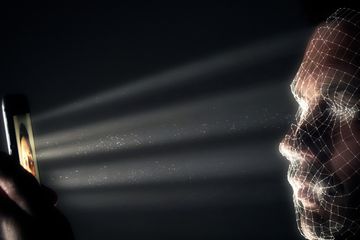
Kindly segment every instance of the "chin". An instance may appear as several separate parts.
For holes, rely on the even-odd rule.
[[[316,223],[309,223],[309,220],[305,217],[301,217],[298,221],[298,227],[301,233],[306,239],[311,240],[331,240],[336,239],[334,235],[330,233],[328,227],[326,230],[328,231],[324,231],[326,227],[325,228],[322,224]]]
[[[297,222],[298,227],[300,232],[306,239],[311,240],[334,240],[339,238],[335,238],[341,231],[345,227],[338,220],[331,217],[332,215],[327,212],[322,210],[318,210],[308,209],[305,207],[296,203],[295,207]]]

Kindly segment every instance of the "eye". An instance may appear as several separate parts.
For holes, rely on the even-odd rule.
[[[334,102],[340,105],[345,106],[350,106],[353,101],[353,95],[344,90],[343,91],[339,91],[334,93]]]
[[[347,104],[343,104],[335,102],[333,102],[330,106],[331,113],[335,116],[340,117],[346,119],[353,119],[356,114],[359,110],[357,106],[355,105],[350,106]]]

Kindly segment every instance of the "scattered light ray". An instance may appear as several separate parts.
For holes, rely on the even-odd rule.
[[[118,87],[112,90],[99,93],[95,95],[41,114],[33,117],[33,121],[39,122],[66,115],[70,113],[77,112],[85,109],[94,107],[114,101],[121,101],[124,99],[128,99],[134,96],[138,96],[161,88],[166,89],[179,83],[183,83],[187,79],[195,80],[201,76],[213,73],[234,66],[240,68],[244,68],[248,66],[259,62],[259,60],[269,59],[288,52],[296,46],[303,43],[303,38],[309,33],[309,29],[306,29],[269,39],[260,41],[247,46],[242,47],[237,50],[233,50],[222,55],[209,58],[205,60],[199,61],[164,72],[157,75],[133,81],[127,85]]]
[[[246,111],[245,106],[250,106],[251,104],[258,103],[257,98],[262,97],[271,97],[276,91],[281,84],[264,85],[260,87],[232,92],[233,93],[225,93],[225,95],[215,96],[211,98],[199,99],[195,101],[188,102],[156,109],[152,109],[149,111],[143,111],[133,115],[116,117],[99,122],[89,124],[84,126],[75,127],[64,131],[54,132],[48,134],[37,136],[36,143],[38,149],[45,149],[49,147],[58,147],[62,144],[68,144],[72,142],[95,137],[96,138],[115,131],[129,131],[140,128],[146,128],[160,123],[158,122],[167,122],[174,119],[185,118],[182,116],[198,115],[196,119],[202,118],[200,112],[209,112],[224,108],[225,103],[229,109],[229,106],[232,106],[241,105],[245,107],[238,112],[244,114],[253,114],[255,111]],[[203,119],[203,121],[216,120],[218,119],[214,115],[214,119]],[[193,125],[199,121],[192,121]],[[51,142],[56,145],[50,145]]]
[[[219,203],[224,204],[224,198],[226,198],[226,205],[245,205],[264,204],[264,196],[266,196],[266,203],[279,202],[283,195],[277,191],[273,190],[279,188],[279,183],[269,183],[262,183],[257,186],[254,184],[251,185],[247,184],[243,185],[237,184],[236,187],[227,185],[223,186],[204,186],[196,188],[192,183],[192,194],[189,194],[189,189],[180,189],[164,191],[160,187],[160,190],[155,190],[147,191],[142,188],[137,191],[131,190],[122,190],[120,187],[118,191],[108,192],[92,192],[87,193],[74,191],[63,191],[61,200],[65,203],[71,203],[70,208],[81,209],[96,209],[102,211],[110,208],[125,209],[134,209],[138,210],[142,208],[149,209],[172,209],[170,210],[186,208],[219,206]]]
[[[51,185],[57,189],[84,189],[97,186],[133,186],[145,184],[155,184],[177,182],[189,182],[199,180],[206,178],[211,179],[256,175],[269,174],[282,168],[283,164],[279,161],[264,161],[263,156],[258,154],[258,149],[262,149],[263,154],[274,154],[274,147],[272,143],[261,143],[256,146],[243,146],[235,147],[233,146],[209,150],[209,149],[193,152],[185,152],[174,155],[154,156],[149,157],[145,156],[135,161],[126,161],[126,159],[115,159],[105,165],[100,161],[98,165],[82,166],[80,170],[78,166],[74,167],[58,167],[54,170],[45,172],[45,178],[49,178]],[[242,161],[242,159],[252,159],[247,161]]]
[[[271,98],[277,94],[278,85],[273,85],[240,92],[236,91],[231,94],[227,93],[226,95],[180,105],[175,107],[160,109],[123,118],[117,118],[98,123],[71,129],[69,130],[38,137],[37,142],[38,157],[41,161],[45,161],[49,160],[94,153],[103,153],[142,146],[166,143],[186,139],[198,139],[204,137],[210,138],[219,134],[250,131],[259,127],[269,127],[272,125],[279,125],[279,121],[283,120],[273,116],[271,117],[265,114],[263,109],[259,109],[259,103],[258,99],[262,97]],[[238,113],[234,113],[231,109],[235,109],[240,105],[244,106]],[[196,119],[189,122],[185,119]],[[175,123],[182,118],[183,121]]]

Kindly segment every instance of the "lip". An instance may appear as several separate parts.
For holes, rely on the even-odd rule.
[[[304,150],[301,151],[296,153],[296,155],[301,156],[297,159],[300,163],[305,162],[311,163],[309,162],[313,163],[312,164],[318,160],[316,156],[309,150],[306,151]]]
[[[345,193],[344,183],[343,185],[337,174],[329,172],[326,168],[316,166],[315,163],[309,169],[305,164],[301,164],[301,163],[296,166],[291,171],[290,167],[288,173],[293,171],[293,175],[288,175],[288,180],[290,184],[296,192],[299,192],[299,198],[303,198],[306,197],[306,194],[314,193],[316,197],[319,196],[319,189],[324,195],[324,197],[333,197],[340,196]]]
[[[309,151],[305,152],[301,152],[300,154],[304,156],[304,160],[307,161],[312,161],[316,160],[316,156]]]
[[[315,188],[310,186],[311,185],[302,183],[302,187],[301,187],[295,192],[295,196],[298,201],[300,201],[303,207],[309,210],[315,211],[319,210],[320,206],[319,198],[318,197]]]

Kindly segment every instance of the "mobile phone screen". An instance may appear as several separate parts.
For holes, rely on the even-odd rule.
[[[30,114],[28,113],[18,115],[14,115],[13,117],[15,133],[18,152],[19,159],[21,166],[33,175],[39,180],[38,168],[37,163],[35,148],[33,133],[32,128]]]

